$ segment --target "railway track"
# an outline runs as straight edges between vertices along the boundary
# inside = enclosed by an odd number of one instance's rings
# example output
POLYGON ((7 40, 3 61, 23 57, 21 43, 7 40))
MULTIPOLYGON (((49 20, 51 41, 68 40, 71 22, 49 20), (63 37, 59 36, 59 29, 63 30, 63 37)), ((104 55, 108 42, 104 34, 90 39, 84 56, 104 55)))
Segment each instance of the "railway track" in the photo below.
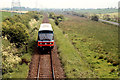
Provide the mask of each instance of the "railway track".
POLYGON ((39 61, 37 75, 37 80, 44 79, 48 79, 55 80, 54 70, 52 61, 53 61, 52 55, 53 51, 52 50, 50 51, 40 51, 39 54, 40 54, 39 57, 39 61))
MULTIPOLYGON (((31 63, 30 63, 28 76, 27 78, 28 80, 32 78, 38 80, 46 79, 55 80, 55 78, 65 78, 64 76, 64 72, 61 66, 61 64, 58 56, 57 55, 57 49, 55 45, 54 49, 50 50, 42 50, 42 51, 37 48, 37 46, 35 46, 34 53, 32 56, 31 63)), ((48 17, 49 16, 45 15, 42 23, 49 23, 48 17)))

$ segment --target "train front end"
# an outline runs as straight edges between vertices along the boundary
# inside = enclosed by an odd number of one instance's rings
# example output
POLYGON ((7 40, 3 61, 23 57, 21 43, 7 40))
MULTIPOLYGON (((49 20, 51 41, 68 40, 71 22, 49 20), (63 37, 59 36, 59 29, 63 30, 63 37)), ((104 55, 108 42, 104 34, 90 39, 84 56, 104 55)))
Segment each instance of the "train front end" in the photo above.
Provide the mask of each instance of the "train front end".
POLYGON ((54 45, 54 34, 52 29, 51 24, 47 24, 49 23, 45 24, 42 24, 39 30, 38 35, 38 47, 44 49, 42 48, 47 49, 53 49, 54 45))

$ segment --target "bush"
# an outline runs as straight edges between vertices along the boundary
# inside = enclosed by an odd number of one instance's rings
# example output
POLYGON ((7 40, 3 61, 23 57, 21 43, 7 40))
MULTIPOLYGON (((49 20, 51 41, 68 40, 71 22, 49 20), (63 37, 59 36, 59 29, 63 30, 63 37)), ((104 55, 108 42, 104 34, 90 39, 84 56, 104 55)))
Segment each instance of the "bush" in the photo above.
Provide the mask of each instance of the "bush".
POLYGON ((118 61, 114 61, 113 64, 113 66, 115 66, 119 65, 119 62, 118 61))
POLYGON ((49 16, 49 18, 55 19, 55 14, 54 13, 50 13, 49 16))
MULTIPOLYGON (((20 23, 17 23, 13 25, 8 27, 7 26, 3 26, 2 33, 4 37, 6 35, 8 39, 11 43, 15 43, 17 47, 21 47, 20 46, 28 41, 29 35, 27 31, 26 30, 26 26, 24 24, 20 23)), ((4 23, 4 25, 5 25, 5 24, 4 23)))
POLYGON ((58 25, 59 25, 59 23, 58 19, 55 19, 55 24, 58 25))
POLYGON ((81 17, 85 17, 85 15, 83 14, 78 15, 81 17))
MULTIPOLYGON (((10 25, 9 25, 5 22, 3 22, 2 25, 2 36, 5 36, 6 35, 10 25)), ((9 22, 9 21, 8 20, 8 22, 9 22)))
POLYGON ((59 19, 64 19, 64 16, 62 15, 61 15, 57 16, 57 19, 61 18, 59 19))
POLYGON ((110 21, 111 20, 110 15, 104 15, 103 18, 104 19, 108 21, 110 21))
POLYGON ((5 22, 9 24, 10 22, 10 24, 14 24, 16 22, 11 18, 13 17, 9 17, 7 18, 2 22, 5 22))
POLYGON ((108 21, 109 21, 112 19, 110 18, 105 19, 108 21))
POLYGON ((39 19, 40 18, 36 15, 34 15, 34 18, 37 22, 39 19))
POLYGON ((99 20, 98 16, 93 16, 92 15, 91 20, 98 21, 99 20))
POLYGON ((59 25, 60 22, 63 21, 64 17, 63 15, 55 15, 53 12, 49 14, 49 18, 51 18, 55 20, 55 24, 58 25, 59 25))
POLYGON ((100 55, 98 59, 103 59, 105 57, 102 55, 100 55))

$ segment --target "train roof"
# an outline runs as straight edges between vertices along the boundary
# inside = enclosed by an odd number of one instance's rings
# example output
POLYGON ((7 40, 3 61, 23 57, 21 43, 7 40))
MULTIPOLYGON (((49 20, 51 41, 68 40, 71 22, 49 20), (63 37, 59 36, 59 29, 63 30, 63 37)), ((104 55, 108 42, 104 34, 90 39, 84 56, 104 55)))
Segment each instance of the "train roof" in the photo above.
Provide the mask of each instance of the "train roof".
POLYGON ((40 27, 39 31, 43 31, 48 30, 49 31, 53 31, 52 27, 50 23, 42 23, 40 26, 40 27))

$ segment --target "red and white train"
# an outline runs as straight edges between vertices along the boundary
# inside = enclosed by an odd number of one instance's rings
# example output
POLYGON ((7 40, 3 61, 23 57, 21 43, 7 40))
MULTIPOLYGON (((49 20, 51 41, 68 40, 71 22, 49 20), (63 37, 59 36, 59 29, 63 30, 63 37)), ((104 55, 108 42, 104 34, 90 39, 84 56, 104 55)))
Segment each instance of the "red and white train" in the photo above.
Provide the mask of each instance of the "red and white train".
POLYGON ((40 28, 38 34, 38 47, 43 48, 52 49, 54 46, 54 35, 52 27, 50 23, 42 23, 40 26, 40 28))

